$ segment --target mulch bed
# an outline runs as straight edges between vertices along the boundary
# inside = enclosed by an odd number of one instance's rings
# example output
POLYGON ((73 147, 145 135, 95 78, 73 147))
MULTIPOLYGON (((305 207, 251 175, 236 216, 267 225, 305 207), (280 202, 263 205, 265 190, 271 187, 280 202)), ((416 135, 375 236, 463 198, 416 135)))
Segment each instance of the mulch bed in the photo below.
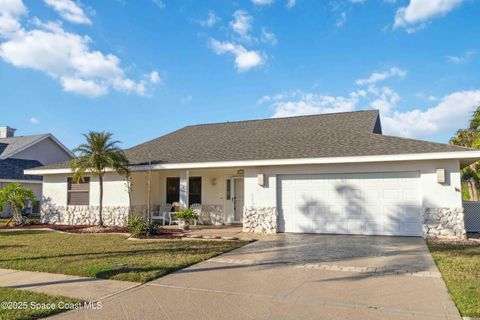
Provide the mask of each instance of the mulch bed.
POLYGON ((19 226, 1 226, 0 229, 7 229, 5 230, 12 229, 41 229, 48 228, 60 231, 69 232, 78 232, 79 230, 91 227, 92 226, 86 225, 63 225, 43 224, 29 224, 31 225, 19 226))

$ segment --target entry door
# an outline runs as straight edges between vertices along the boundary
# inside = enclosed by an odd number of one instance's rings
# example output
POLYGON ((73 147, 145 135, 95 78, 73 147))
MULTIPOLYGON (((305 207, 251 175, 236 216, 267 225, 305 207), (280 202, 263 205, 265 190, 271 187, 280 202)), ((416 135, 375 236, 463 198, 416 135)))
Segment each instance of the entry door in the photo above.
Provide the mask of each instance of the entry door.
POLYGON ((242 178, 234 178, 232 179, 233 185, 233 200, 234 222, 239 223, 243 222, 244 197, 244 179, 242 178))

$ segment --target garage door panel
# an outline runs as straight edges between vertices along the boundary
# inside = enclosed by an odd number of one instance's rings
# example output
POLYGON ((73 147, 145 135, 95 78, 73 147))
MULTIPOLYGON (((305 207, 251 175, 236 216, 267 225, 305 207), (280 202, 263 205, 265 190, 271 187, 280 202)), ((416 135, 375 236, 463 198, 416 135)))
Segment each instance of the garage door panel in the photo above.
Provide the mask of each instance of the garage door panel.
POLYGON ((280 218, 279 230, 289 232, 373 234, 412 235, 421 235, 421 209, 419 179, 419 172, 396 173, 371 173, 357 174, 287 175, 278 177, 279 207, 280 218))

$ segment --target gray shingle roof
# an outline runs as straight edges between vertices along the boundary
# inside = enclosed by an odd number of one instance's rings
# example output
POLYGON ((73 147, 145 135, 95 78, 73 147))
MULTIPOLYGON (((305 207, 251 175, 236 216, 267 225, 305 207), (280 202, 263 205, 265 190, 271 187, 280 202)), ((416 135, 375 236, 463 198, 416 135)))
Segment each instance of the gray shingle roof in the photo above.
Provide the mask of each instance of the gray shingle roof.
POLYGON ((42 180, 42 177, 37 175, 25 175, 23 170, 34 168, 42 165, 42 163, 36 160, 29 160, 10 158, 8 159, 0 160, 0 179, 26 180, 42 180))
MULTIPOLYGON (((378 155, 465 151, 469 149, 443 144, 383 135, 375 132, 382 132, 377 111, 358 111, 352 112, 294 117, 210 124, 189 126, 125 150, 126 155, 132 164, 161 163, 183 163, 252 160, 311 158, 378 155)), ((44 166, 43 168, 68 168, 68 163, 44 166)))
POLYGON ((43 138, 49 134, 40 134, 38 135, 20 136, 16 137, 4 138, 0 138, 0 157, 8 157, 15 154, 19 150, 32 143, 43 138))

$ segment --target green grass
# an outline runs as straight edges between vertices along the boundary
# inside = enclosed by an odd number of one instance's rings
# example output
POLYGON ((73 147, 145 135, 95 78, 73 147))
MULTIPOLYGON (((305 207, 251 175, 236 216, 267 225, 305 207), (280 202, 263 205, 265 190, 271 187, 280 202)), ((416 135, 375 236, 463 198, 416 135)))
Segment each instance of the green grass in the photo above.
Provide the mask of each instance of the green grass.
POLYGON ((27 230, 29 231, 0 232, 0 268, 56 273, 110 279, 139 282, 146 282, 230 250, 243 246, 246 242, 222 241, 179 240, 157 241, 151 240, 131 241, 124 235, 102 234, 67 234, 54 232, 27 230), (126 268, 120 264, 127 264, 126 268))
POLYGON ((29 319, 34 319, 49 316, 61 312, 66 311, 62 305, 69 304, 81 303, 81 300, 59 296, 54 296, 36 292, 9 288, 0 288, 0 301, 2 304, 0 307, 0 319, 18 320, 29 319), (6 306, 2 305, 7 302, 6 306))
POLYGON ((480 317, 480 245, 435 244, 429 244, 430 251, 442 275, 450 294, 462 316, 471 317, 480 317))

